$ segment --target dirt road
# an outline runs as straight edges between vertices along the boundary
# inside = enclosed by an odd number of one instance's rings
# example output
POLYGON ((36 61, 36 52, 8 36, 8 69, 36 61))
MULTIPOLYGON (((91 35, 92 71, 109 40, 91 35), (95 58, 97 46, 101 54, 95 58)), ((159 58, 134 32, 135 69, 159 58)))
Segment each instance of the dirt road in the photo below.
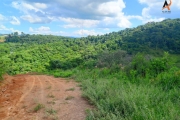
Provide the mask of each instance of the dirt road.
POLYGON ((80 88, 79 88, 77 83, 71 80, 67 80, 44 75, 18 75, 16 76, 5 76, 5 80, 2 85, 2 83, 1 82, 0 91, 0 120, 84 120, 86 115, 85 113, 86 109, 90 108, 90 107, 87 102, 81 97, 81 93, 80 88))

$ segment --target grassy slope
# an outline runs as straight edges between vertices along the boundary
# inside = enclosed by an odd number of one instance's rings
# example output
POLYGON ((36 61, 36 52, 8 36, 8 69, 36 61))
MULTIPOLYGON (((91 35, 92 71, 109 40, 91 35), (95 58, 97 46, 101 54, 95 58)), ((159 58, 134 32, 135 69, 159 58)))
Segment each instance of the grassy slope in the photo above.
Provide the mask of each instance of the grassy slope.
MULTIPOLYGON (((180 119, 180 110, 179 106, 180 102, 179 92, 179 88, 173 87, 175 88, 165 91, 160 83, 151 83, 146 79, 141 79, 141 82, 133 83, 121 72, 112 74, 108 73, 108 70, 104 69, 104 70, 93 69, 95 70, 77 70, 75 76, 76 80, 81 82, 83 91, 84 91, 83 96, 89 99, 91 103, 97 107, 97 110, 93 111, 89 111, 87 119, 90 120, 118 120, 122 119, 135 120, 160 120, 165 119, 170 120, 180 119)), ((170 75, 172 73, 166 73, 170 75)))

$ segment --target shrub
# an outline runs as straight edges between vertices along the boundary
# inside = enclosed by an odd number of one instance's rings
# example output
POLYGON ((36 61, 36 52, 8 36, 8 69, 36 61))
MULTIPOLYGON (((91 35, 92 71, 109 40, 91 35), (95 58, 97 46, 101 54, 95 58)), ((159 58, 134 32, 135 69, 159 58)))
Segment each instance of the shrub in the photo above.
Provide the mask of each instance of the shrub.
POLYGON ((51 60, 49 63, 49 68, 53 70, 53 69, 57 69, 62 67, 62 62, 59 60, 51 60))
POLYGON ((83 68, 86 68, 91 69, 95 68, 96 64, 96 61, 92 59, 88 59, 90 60, 84 62, 83 64, 83 68))
POLYGON ((118 51, 112 52, 105 52, 100 55, 99 55, 97 63, 97 66, 100 68, 107 67, 109 68, 113 66, 113 65, 120 66, 118 65, 122 66, 127 65, 131 60, 131 56, 126 53, 125 51, 119 50, 118 51))
POLYGON ((156 79, 158 83, 158 85, 160 85, 163 89, 164 90, 170 90, 174 88, 180 88, 180 71, 178 71, 178 69, 174 67, 175 68, 171 68, 168 72, 165 72, 158 74, 156 79))
POLYGON ((174 63, 171 63, 171 62, 169 58, 169 54, 165 52, 163 57, 161 58, 155 58, 150 61, 150 70, 152 71, 150 71, 153 76, 157 76, 158 74, 168 70, 172 67, 170 65, 174 63))
POLYGON ((66 61, 55 60, 51 60, 49 63, 49 66, 46 68, 52 70, 57 69, 61 69, 65 70, 69 69, 74 68, 81 64, 83 61, 81 58, 74 58, 74 59, 66 61))
POLYGON ((167 71, 171 68, 173 63, 170 61, 168 53, 164 53, 164 56, 163 57, 155 58, 152 57, 147 55, 146 56, 142 54, 139 53, 135 56, 134 56, 132 61, 130 65, 126 67, 125 72, 126 70, 127 76, 129 76, 131 78, 143 77, 143 78, 147 77, 151 77, 151 78, 155 77, 159 74, 163 72, 167 71))
POLYGON ((132 78, 140 76, 138 77, 145 77, 147 74, 150 66, 149 62, 148 57, 145 56, 145 55, 138 53, 138 54, 134 56, 132 61, 130 65, 126 67, 126 71, 127 75, 128 76, 132 78))

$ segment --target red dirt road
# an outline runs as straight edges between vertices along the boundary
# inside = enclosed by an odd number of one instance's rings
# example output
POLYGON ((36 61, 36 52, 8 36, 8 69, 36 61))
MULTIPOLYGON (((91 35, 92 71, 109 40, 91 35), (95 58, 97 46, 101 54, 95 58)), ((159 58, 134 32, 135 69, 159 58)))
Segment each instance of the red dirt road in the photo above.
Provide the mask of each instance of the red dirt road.
POLYGON ((59 78, 55 78, 50 76, 42 75, 18 75, 16 76, 5 76, 5 80, 1 83, 0 90, 0 120, 84 120, 86 116, 85 111, 90 108, 90 107, 87 102, 81 97, 81 93, 80 88, 79 88, 77 83, 71 80, 67 80, 59 78))

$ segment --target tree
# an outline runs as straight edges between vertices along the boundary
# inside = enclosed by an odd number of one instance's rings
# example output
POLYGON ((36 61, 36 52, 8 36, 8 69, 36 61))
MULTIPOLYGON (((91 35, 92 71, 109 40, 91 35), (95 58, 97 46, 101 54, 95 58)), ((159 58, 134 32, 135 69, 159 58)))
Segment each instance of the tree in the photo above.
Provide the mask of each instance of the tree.
POLYGON ((18 36, 18 32, 14 32, 14 36, 18 36))

